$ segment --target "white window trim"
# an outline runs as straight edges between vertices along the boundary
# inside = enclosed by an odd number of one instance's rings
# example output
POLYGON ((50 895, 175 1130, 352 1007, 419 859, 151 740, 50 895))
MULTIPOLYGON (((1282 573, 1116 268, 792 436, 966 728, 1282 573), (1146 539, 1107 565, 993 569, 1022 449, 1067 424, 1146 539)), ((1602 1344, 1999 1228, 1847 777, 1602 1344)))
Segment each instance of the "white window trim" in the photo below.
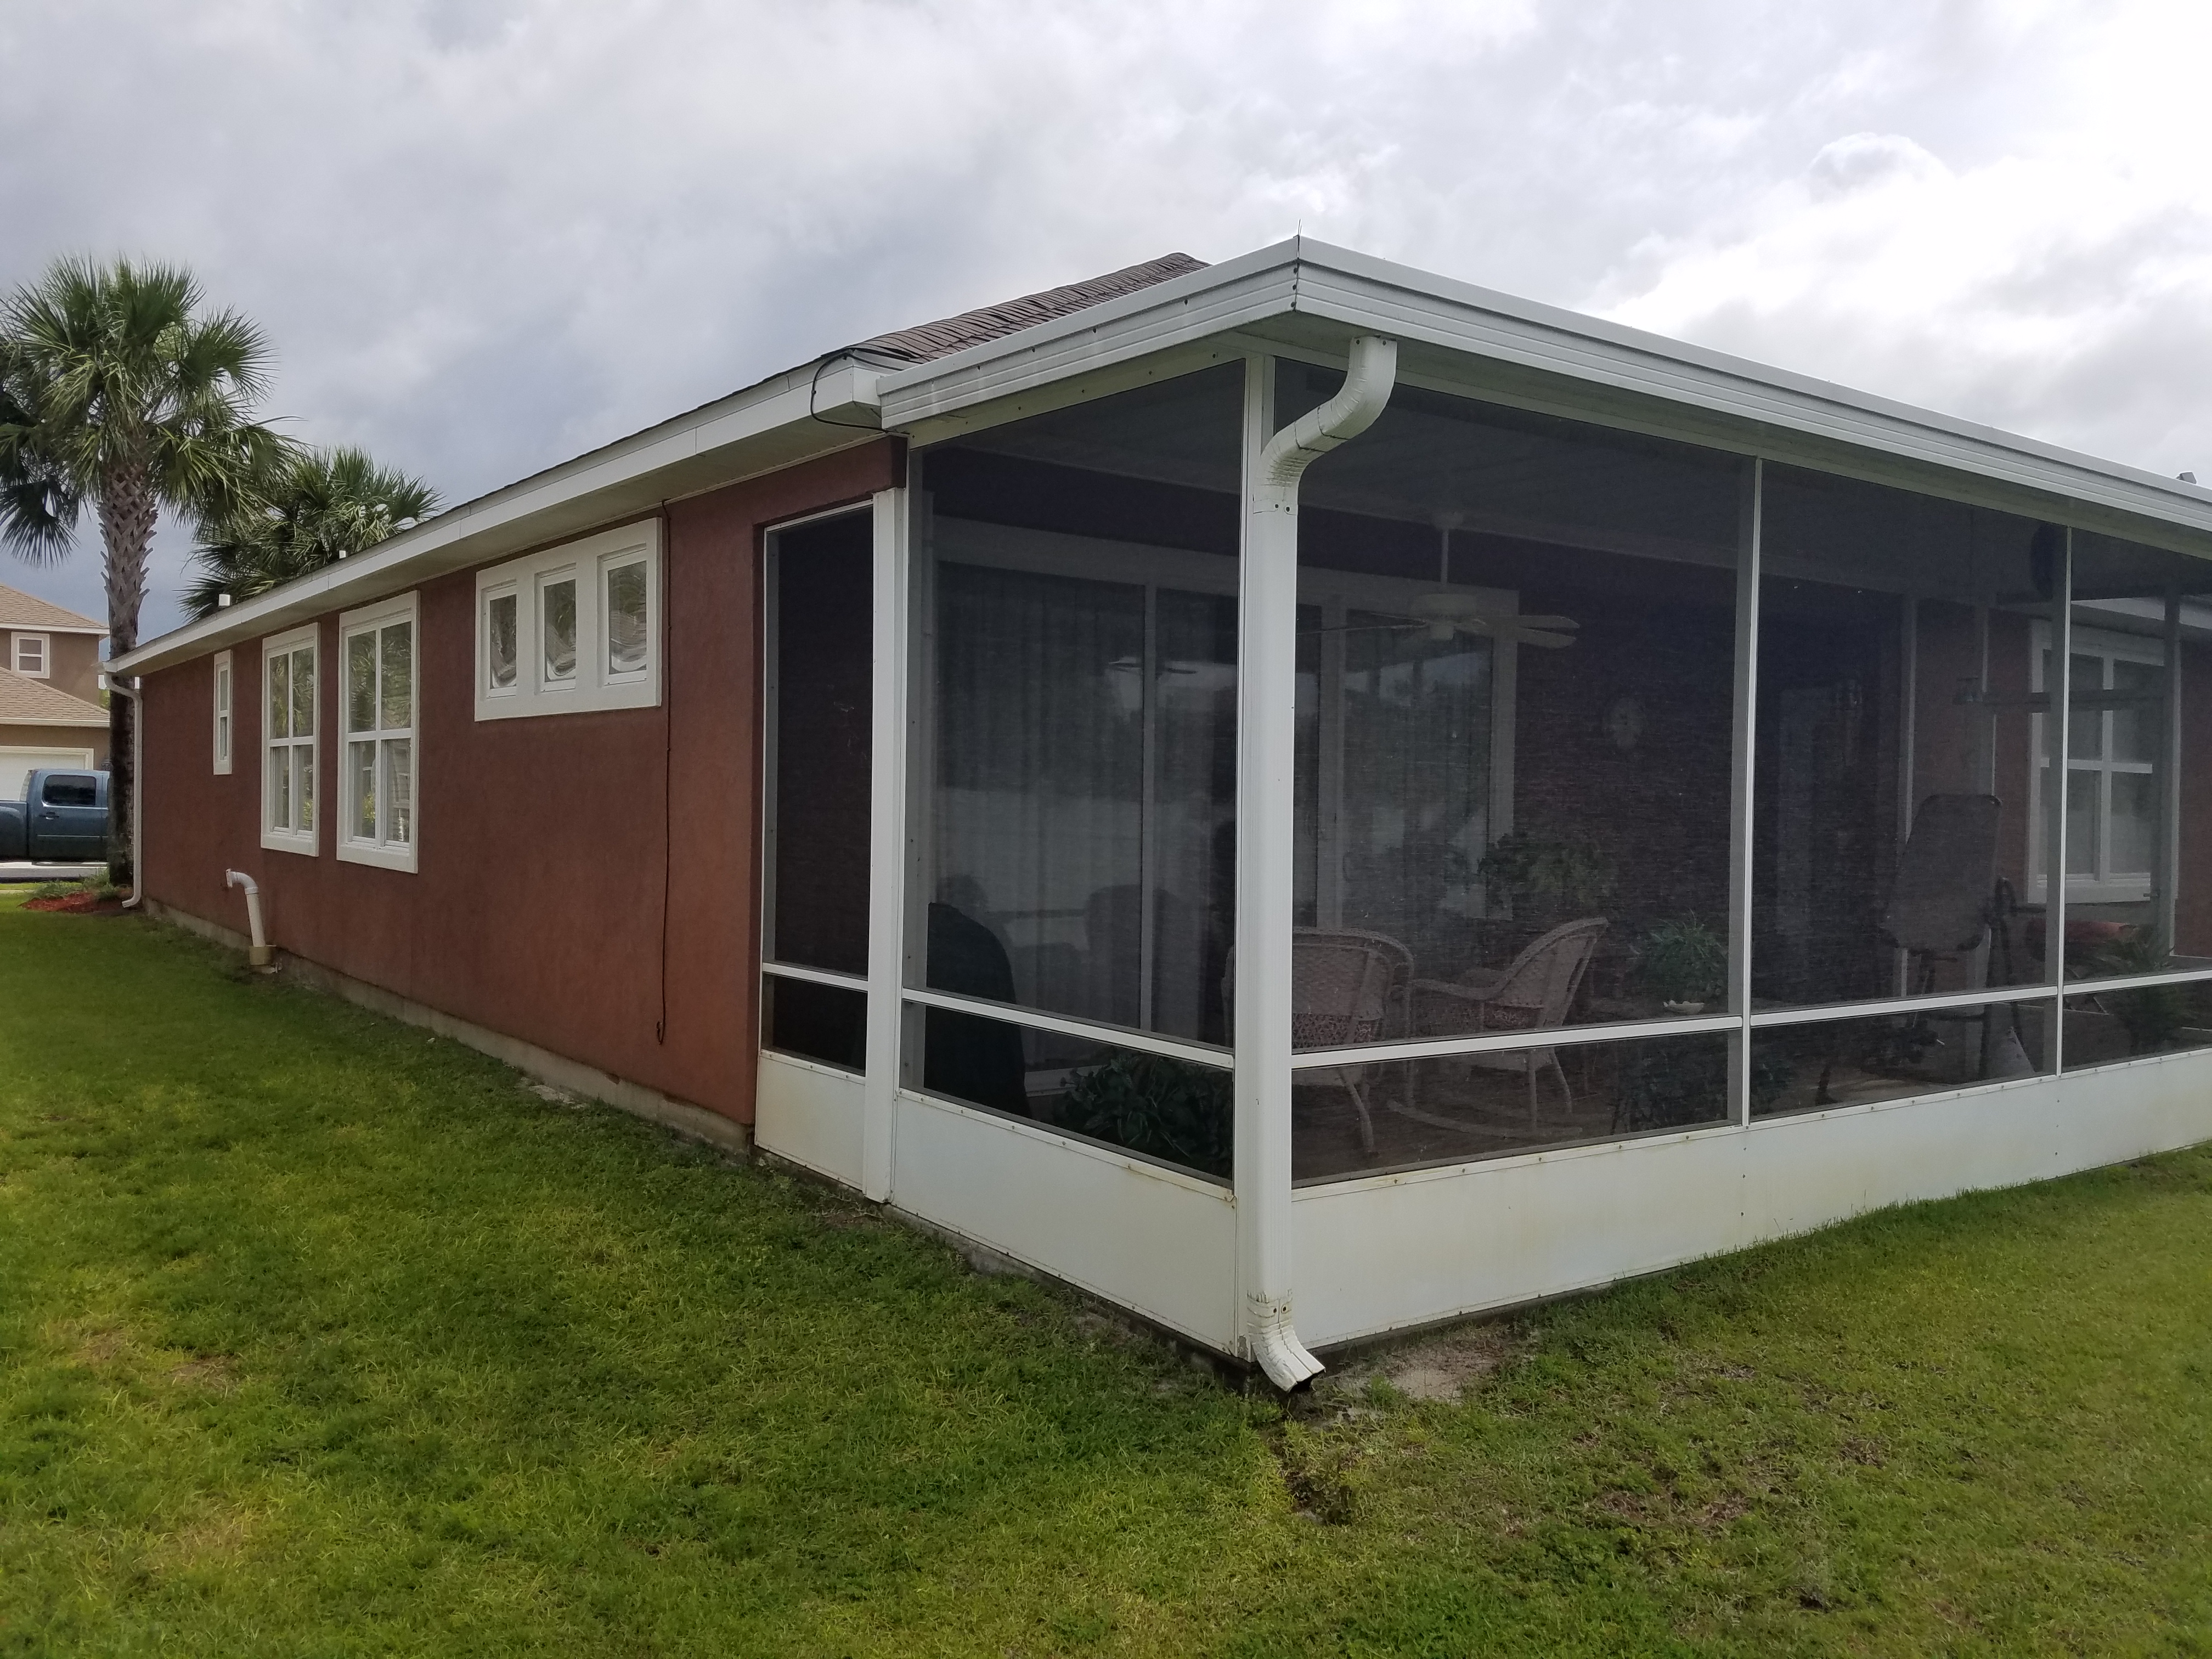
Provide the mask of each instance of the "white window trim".
MULTIPOLYGON (((2045 713, 2032 716, 2029 749, 2031 858, 2027 902, 2048 903, 2045 777, 2048 764, 2045 758, 2045 713)), ((2075 625, 2070 631, 2071 654, 2164 666, 2166 658, 2162 640, 2075 625)), ((2127 872, 2116 876, 2108 870, 2100 876, 2068 875, 2064 889, 2069 903, 2116 904, 2143 902, 2155 896, 2156 872, 2127 872)), ((2100 847, 2110 847, 2109 775, 2115 772, 2157 775, 2159 763, 2116 763, 2107 758, 2076 766, 2069 756, 2069 770, 2094 771, 2106 781, 2100 790, 2100 847)), ((2045 690, 2044 659, 2051 647, 2050 623, 2038 621, 2032 629, 2030 672, 2032 692, 2040 694, 2045 690)))
POLYGON ((52 635, 42 632, 16 631, 13 634, 9 665, 14 672, 27 678, 44 679, 52 678, 52 635), (40 665, 34 669, 24 666, 24 647, 32 641, 36 643, 40 665))
POLYGON ((262 715, 259 750, 261 845, 266 849, 285 851, 312 857, 319 855, 321 829, 325 816, 326 797, 319 775, 321 714, 325 690, 320 659, 319 625, 313 623, 262 640, 262 672, 258 690, 262 715), (313 654, 315 732, 304 740, 272 738, 268 729, 268 692, 270 659, 304 649, 313 654), (272 828, 269 756, 278 741, 307 748, 308 769, 314 777, 315 817, 313 828, 304 832, 272 828))
POLYGON ((661 702, 661 532, 656 517, 477 571, 473 615, 474 714, 479 721, 656 706, 661 702), (641 559, 647 573, 646 665, 641 670, 616 674, 609 663, 603 604, 605 579, 611 571, 641 559), (573 570, 576 581, 577 665, 574 678, 550 683, 544 679, 540 595, 546 582, 573 570), (490 601, 511 593, 516 599, 516 674, 514 686, 494 690, 489 684, 489 621, 490 601))
POLYGON ((333 828, 334 851, 338 860, 413 873, 417 872, 421 823, 421 630, 416 592, 411 592, 340 615, 337 697, 338 731, 335 735, 336 771, 338 781, 333 828), (404 736, 409 744, 409 798, 411 804, 409 842, 400 844, 355 837, 350 831, 356 820, 356 779, 350 748, 356 737, 350 726, 348 666, 350 640, 366 635, 374 637, 385 626, 404 620, 410 627, 410 726, 386 732, 380 726, 375 735, 380 770, 383 764, 383 743, 393 737, 404 736))
POLYGON ((229 775, 233 773, 235 741, 235 681, 232 653, 227 650, 215 654, 211 676, 212 707, 212 770, 216 775, 229 775))

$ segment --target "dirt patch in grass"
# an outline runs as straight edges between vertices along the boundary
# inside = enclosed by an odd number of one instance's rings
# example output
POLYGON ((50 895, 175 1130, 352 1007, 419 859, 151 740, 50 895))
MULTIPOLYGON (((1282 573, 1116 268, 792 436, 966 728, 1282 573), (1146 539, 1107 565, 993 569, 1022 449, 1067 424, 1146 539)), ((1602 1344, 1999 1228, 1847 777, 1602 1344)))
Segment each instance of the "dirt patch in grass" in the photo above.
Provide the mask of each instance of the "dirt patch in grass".
POLYGON ((130 1333, 119 1326, 107 1326, 76 1334, 67 1344, 74 1363, 97 1370, 110 1370, 125 1361, 137 1347, 130 1333))
POLYGON ((176 1572, 229 1563, 243 1553, 256 1530, 256 1516, 232 1505, 213 1505, 155 1540, 148 1553, 146 1565, 155 1572, 176 1572))
POLYGON ((174 1367, 169 1373, 169 1379, 174 1384, 210 1393, 227 1394, 235 1389, 239 1381, 239 1369, 235 1358, 227 1355, 206 1355, 188 1359, 174 1367))
POLYGON ((1355 1352, 1325 1372, 1314 1389, 1317 1406, 1348 1406, 1368 1399, 1378 1382, 1401 1398, 1416 1402, 1456 1403, 1495 1374, 1526 1345, 1515 1325, 1494 1321, 1450 1327, 1403 1343, 1355 1352))

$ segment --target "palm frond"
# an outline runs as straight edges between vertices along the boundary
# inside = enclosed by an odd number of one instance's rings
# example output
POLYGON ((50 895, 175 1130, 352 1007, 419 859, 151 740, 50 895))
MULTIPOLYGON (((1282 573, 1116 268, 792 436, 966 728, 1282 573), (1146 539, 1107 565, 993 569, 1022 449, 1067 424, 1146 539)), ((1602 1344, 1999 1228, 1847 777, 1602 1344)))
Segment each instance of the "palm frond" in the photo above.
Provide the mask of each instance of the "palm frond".
POLYGON ((294 446, 257 478, 254 495, 201 520, 200 544, 194 554, 195 575, 184 597, 187 611, 198 617, 216 610, 226 593, 235 600, 268 591, 380 542, 403 526, 436 512, 438 494, 417 477, 378 464, 364 451, 350 447, 314 451, 294 446))

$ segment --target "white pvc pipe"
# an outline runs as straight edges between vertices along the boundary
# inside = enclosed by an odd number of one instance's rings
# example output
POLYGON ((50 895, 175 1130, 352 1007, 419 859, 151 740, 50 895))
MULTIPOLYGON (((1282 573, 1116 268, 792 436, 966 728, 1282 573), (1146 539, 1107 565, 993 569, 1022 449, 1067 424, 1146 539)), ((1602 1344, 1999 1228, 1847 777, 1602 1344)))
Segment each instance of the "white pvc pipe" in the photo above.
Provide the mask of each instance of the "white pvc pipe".
POLYGON ((1395 386, 1396 343, 1374 336, 1353 341, 1347 378, 1335 397, 1271 437, 1273 374, 1265 358, 1247 364, 1245 503, 1240 581, 1236 950, 1234 1004, 1234 1174, 1245 1351, 1278 1387, 1290 1390, 1325 1369, 1296 1334, 1292 1306, 1291 1129, 1292 920, 1291 872, 1294 869, 1298 489, 1311 462, 1367 428, 1382 412, 1395 386))
POLYGON ((258 885, 251 875, 234 870, 227 870, 225 873, 226 886, 243 888, 246 901, 251 941, 248 963, 255 968, 267 967, 271 962, 271 952, 264 935, 258 885))

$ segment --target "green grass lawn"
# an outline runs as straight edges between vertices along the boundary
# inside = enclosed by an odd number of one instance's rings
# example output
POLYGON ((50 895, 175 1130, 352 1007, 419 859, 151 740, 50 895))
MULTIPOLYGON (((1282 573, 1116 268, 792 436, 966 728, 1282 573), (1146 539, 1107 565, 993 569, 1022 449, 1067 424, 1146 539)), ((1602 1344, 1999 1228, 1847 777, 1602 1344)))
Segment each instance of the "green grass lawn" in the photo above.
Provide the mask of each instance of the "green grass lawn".
POLYGON ((609 1110, 547 1103, 482 1056, 325 999, 251 978, 223 952, 135 920, 32 916, 0 900, 0 1653, 137 1655, 1861 1654, 2212 1652, 2212 1156, 2195 1152, 2027 1190, 1911 1208, 1538 1313, 1514 1329, 1510 1360, 1459 1404, 1414 1403, 1381 1386, 1280 1412, 1036 1285, 972 1275, 950 1252, 821 1190, 693 1148, 609 1110))

